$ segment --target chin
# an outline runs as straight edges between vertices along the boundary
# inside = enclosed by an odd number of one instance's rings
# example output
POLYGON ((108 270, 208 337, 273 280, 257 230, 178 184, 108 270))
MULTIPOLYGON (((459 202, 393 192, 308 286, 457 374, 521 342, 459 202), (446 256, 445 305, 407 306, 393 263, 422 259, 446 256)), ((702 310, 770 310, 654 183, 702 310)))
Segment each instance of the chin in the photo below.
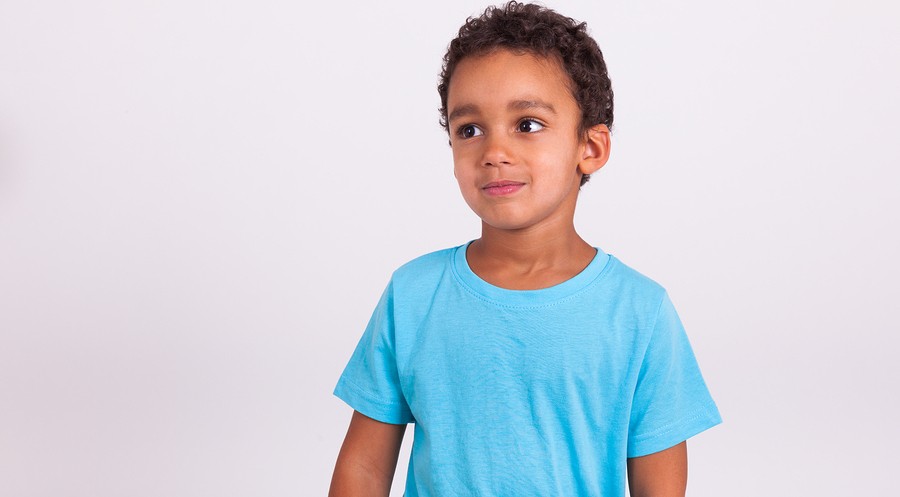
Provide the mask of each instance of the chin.
POLYGON ((520 230, 530 227, 533 223, 524 220, 506 219, 492 219, 482 218, 482 222, 494 229, 507 231, 520 230))
POLYGON ((532 219, 525 213, 516 208, 507 208, 513 206, 503 206, 504 208, 497 209, 495 205, 495 208, 480 209, 480 210, 473 209, 476 215, 480 218, 483 223, 496 229, 511 230, 526 227, 531 223, 532 219))

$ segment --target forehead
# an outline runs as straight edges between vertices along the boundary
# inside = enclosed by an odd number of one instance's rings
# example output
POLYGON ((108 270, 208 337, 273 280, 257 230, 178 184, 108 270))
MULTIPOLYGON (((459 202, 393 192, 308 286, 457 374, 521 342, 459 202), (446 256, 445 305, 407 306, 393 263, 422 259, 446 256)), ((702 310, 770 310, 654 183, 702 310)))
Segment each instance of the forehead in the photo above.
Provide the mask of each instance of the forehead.
POLYGON ((489 108, 494 107, 507 107, 508 103, 518 101, 535 101, 546 102, 562 112, 578 112, 578 106, 571 92, 571 80, 564 70, 560 61, 555 58, 536 55, 529 52, 517 53, 503 48, 484 55, 466 57, 458 63, 450 79, 447 102, 448 114, 452 114, 456 108, 465 107, 489 108))

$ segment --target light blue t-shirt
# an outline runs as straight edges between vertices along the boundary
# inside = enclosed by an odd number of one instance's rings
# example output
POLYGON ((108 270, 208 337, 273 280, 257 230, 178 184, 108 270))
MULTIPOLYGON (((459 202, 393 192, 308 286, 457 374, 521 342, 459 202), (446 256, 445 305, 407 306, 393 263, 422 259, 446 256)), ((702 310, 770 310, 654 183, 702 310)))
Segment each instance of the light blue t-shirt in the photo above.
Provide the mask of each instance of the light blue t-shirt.
POLYGON ((491 285, 472 272, 466 260, 466 245, 421 256, 396 270, 333 393, 364 415, 386 423, 416 423, 405 496, 489 496, 493 497, 568 496, 625 496, 626 458, 650 454, 673 446, 722 421, 706 386, 681 323, 664 288, 600 250, 584 271, 559 285, 539 290, 509 290, 491 285))

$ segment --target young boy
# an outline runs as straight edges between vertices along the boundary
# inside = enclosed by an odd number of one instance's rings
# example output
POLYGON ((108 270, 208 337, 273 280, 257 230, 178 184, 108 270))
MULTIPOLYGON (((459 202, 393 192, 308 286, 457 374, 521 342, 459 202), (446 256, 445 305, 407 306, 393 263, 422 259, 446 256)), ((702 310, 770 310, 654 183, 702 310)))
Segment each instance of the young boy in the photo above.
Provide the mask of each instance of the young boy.
POLYGON ((482 221, 481 237, 469 243, 416 258, 395 271, 334 392, 355 410, 336 465, 330 496, 388 496, 406 423, 416 424, 405 496, 624 496, 626 476, 633 496, 684 496, 687 471, 686 439, 722 421, 708 392, 679 319, 664 289, 578 236, 572 223, 579 188, 608 161, 613 114, 612 91, 601 52, 583 25, 543 7, 512 2, 468 20, 448 48, 439 87, 442 122, 449 134, 455 173, 463 198, 482 221))

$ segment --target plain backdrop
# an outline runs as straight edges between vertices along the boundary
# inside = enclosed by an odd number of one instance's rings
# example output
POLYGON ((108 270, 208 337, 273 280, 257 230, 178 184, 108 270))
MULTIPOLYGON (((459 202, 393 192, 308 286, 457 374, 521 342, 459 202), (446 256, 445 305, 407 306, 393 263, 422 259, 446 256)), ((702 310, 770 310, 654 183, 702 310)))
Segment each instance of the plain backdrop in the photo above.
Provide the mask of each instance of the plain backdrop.
MULTIPOLYGON (((412 257, 477 238, 480 224, 459 196, 446 135, 438 125, 436 82, 444 49, 462 21, 486 7, 483 2, 345 2, 152 0, 63 2, 35 0, 0 4, 0 496, 324 496, 351 410, 330 394, 392 270, 412 257)), ((887 495, 896 491, 900 374, 898 363, 900 100, 900 9, 892 2, 557 1, 549 6, 587 23, 605 53, 616 96, 612 159, 582 191, 575 225, 583 237, 666 286, 679 311, 725 423, 690 440, 690 496, 887 495)), ((397 480, 405 478, 406 453, 402 454, 397 480)))

